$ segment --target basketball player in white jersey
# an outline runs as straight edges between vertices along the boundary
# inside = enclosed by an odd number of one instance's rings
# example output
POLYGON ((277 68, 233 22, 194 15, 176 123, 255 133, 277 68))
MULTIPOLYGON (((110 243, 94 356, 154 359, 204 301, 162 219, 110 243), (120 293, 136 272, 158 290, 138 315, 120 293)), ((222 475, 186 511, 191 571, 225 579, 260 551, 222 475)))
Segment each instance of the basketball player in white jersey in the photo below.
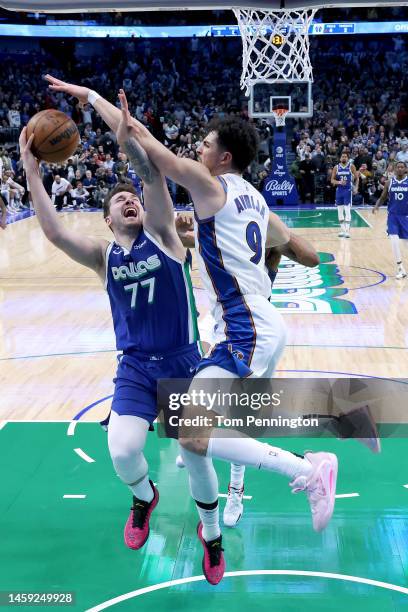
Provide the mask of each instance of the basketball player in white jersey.
MULTIPOLYGON (((266 254, 265 263, 272 287, 277 275, 279 264, 282 256, 308 267, 316 267, 319 263, 319 255, 311 244, 301 236, 290 231, 290 241, 285 245, 269 249, 266 254)), ((231 463, 227 498, 223 513, 223 522, 226 527, 235 527, 243 515, 244 507, 243 501, 244 497, 244 484, 245 466, 231 463)), ((195 248, 195 241, 193 219, 190 214, 178 214, 176 221, 176 227, 184 247, 195 248)), ((201 342, 205 352, 214 342, 214 330, 216 323, 210 312, 203 318, 198 321, 201 342)), ((180 468, 185 467, 182 457, 178 455, 176 459, 176 465, 180 468)))
MULTIPOLYGON (((188 190, 194 203, 196 240, 199 246, 198 261, 203 283, 212 301, 212 313, 216 321, 216 344, 211 353, 202 360, 190 389, 200 389, 200 379, 239 378, 250 376, 271 378, 285 344, 285 330, 282 318, 269 301, 271 286, 265 267, 265 248, 288 244, 289 231, 268 208, 264 199, 254 187, 242 178, 242 174, 256 155, 258 144, 255 128, 248 122, 233 116, 213 124, 198 151, 202 163, 176 156, 152 136, 145 126, 129 116, 125 93, 121 90, 119 95, 123 110, 127 113, 129 132, 126 147, 131 147, 134 136, 161 172, 188 190)), ((215 430, 210 437, 197 435, 180 439, 183 459, 189 471, 191 491, 200 516, 197 532, 204 549, 203 569, 209 583, 216 584, 222 579, 225 568, 218 514, 218 481, 211 459, 215 458, 277 472, 289 478, 293 492, 306 491, 311 508, 314 529, 320 531, 326 527, 333 513, 337 473, 337 457, 330 453, 308 453, 303 457, 247 437, 220 438, 215 430), (207 467, 203 473, 203 456, 207 467)))
POLYGON ((339 164, 334 167, 332 171, 331 184, 336 187, 336 193, 335 204, 337 208, 339 221, 341 229, 338 235, 340 237, 350 238, 351 209, 352 201, 352 196, 357 193, 358 188, 359 176, 355 166, 350 162, 348 153, 344 151, 341 155, 339 164))
MULTIPOLYGON (((407 273, 403 263, 400 246, 400 244, 408 245, 408 186, 407 165, 404 161, 395 163, 394 175, 385 183, 383 191, 372 211, 374 215, 378 208, 388 200, 388 207, 387 230, 391 243, 393 255, 397 266, 396 278, 400 280, 406 277, 407 273)), ((407 250, 408 255, 408 246, 406 246, 407 250)))

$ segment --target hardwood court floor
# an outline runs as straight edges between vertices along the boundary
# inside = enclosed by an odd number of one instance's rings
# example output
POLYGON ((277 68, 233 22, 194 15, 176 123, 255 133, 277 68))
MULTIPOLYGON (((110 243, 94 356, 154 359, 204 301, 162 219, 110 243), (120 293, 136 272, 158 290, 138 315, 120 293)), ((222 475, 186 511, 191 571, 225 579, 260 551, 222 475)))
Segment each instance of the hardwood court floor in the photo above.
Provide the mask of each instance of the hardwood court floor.
MULTIPOLYGON (((106 433, 94 422, 108 410, 116 359, 107 298, 97 277, 56 250, 42 236, 35 217, 11 225, 0 236, 0 474, 3 485, 0 500, 0 591, 76 591, 75 611, 107 609, 103 602, 121 596, 114 610, 148 612, 153 609, 186 612, 201 609, 211 612, 227 609, 290 612, 403 612, 408 611, 408 474, 405 438, 383 439, 381 455, 374 455, 355 440, 324 439, 324 449, 338 454, 340 466, 335 514, 323 534, 313 533, 307 500, 290 494, 285 478, 247 469, 245 513, 236 530, 223 529, 228 575, 216 589, 203 581, 201 563, 202 550, 195 534, 197 515, 188 493, 186 472, 175 467, 176 442, 149 434, 146 451, 151 476, 158 484, 161 500, 153 515, 150 539, 141 551, 130 551, 123 546, 122 533, 130 502, 130 495, 114 474, 106 446, 106 433)), ((334 372, 384 377, 403 377, 407 374, 408 324, 408 281, 396 281, 385 230, 385 214, 361 213, 373 226, 365 225, 356 211, 351 241, 338 239, 334 211, 294 211, 285 219, 314 243, 322 255, 319 269, 308 271, 283 261, 272 300, 282 310, 288 327, 288 346, 279 366, 278 376, 310 376, 334 372)), ((109 237, 99 213, 62 213, 61 220, 79 232, 109 237)), ((322 448, 322 440, 282 439, 278 444, 295 452, 322 448)), ((225 496, 229 468, 225 463, 216 462, 221 494, 225 496)), ((195 271, 194 277, 199 311, 205 317, 206 299, 195 271)))
MULTIPOLYGON (((73 262, 42 236, 36 217, 10 224, 0 235, 0 379, 2 392, 0 396, 0 419, 27 419, 43 420, 70 419, 84 407, 111 394, 116 357, 108 300, 99 280, 93 272, 73 262)), ((353 212, 353 227, 351 240, 339 239, 335 211, 304 210, 283 214, 286 221, 313 242, 321 254, 320 269, 307 270, 285 261, 279 270, 272 301, 283 313, 288 329, 288 345, 278 368, 278 375, 319 375, 340 372, 348 374, 387 377, 405 377, 408 372, 408 280, 395 281, 391 252, 385 232, 385 211, 373 216, 370 211, 353 212), (373 226, 363 222, 362 217, 373 226)), ((61 213, 61 221, 79 233, 111 238, 99 213, 61 213)), ((207 300, 196 270, 193 275, 198 307, 202 317, 206 314, 207 300)), ((90 413, 92 420, 105 413, 109 406, 103 402, 90 413)))

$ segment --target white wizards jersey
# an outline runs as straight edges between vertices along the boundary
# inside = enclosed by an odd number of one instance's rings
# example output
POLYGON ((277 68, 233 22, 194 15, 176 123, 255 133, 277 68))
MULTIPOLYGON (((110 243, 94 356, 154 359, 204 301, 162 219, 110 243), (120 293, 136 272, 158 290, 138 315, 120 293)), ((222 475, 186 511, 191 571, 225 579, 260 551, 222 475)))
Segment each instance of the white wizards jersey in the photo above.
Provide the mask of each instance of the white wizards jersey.
POLYGON ((256 295, 269 299, 271 292, 271 283, 265 267, 265 246, 269 216, 269 210, 264 197, 248 182, 236 174, 227 174, 217 177, 223 185, 227 195, 225 205, 211 218, 195 221, 195 235, 198 246, 197 255, 200 274, 205 288, 210 298, 212 313, 217 322, 224 318, 227 310, 239 303, 245 305, 245 296, 256 295))

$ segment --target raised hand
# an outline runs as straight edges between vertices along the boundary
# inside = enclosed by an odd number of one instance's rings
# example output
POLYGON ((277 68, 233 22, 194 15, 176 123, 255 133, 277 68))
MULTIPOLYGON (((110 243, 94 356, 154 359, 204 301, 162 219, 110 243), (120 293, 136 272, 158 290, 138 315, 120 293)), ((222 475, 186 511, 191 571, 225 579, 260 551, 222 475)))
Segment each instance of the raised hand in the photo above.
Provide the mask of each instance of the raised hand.
POLYGON ((128 140, 131 136, 135 136, 135 133, 132 132, 134 128, 132 118, 129 112, 128 104, 127 100, 126 95, 123 89, 120 89, 118 96, 120 101, 121 107, 121 119, 118 126, 116 133, 117 139, 119 144, 123 145, 124 142, 128 140))
POLYGON ((27 129, 28 128, 24 127, 20 134, 19 140, 20 154, 21 158, 23 162, 24 169, 27 175, 34 173, 39 173, 39 167, 38 160, 34 156, 31 150, 31 145, 34 138, 34 134, 33 133, 27 141, 27 129))
POLYGON ((88 104, 88 94, 90 90, 89 88, 65 82, 52 76, 53 75, 45 74, 44 79, 50 83, 49 87, 52 91, 63 92, 67 94, 77 98, 81 104, 88 104))
POLYGON ((192 231, 194 226, 193 221, 193 219, 191 215, 181 213, 177 215, 175 222, 177 231, 179 234, 183 234, 187 232, 192 231))

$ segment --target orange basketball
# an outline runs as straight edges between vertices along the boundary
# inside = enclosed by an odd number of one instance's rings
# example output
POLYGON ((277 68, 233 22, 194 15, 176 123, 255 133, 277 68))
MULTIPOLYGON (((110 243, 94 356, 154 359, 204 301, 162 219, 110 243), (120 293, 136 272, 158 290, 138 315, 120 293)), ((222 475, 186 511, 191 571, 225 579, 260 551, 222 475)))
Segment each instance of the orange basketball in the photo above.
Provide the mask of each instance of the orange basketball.
POLYGON ((79 133, 76 125, 71 118, 62 112, 52 109, 48 109, 40 112, 33 116, 27 124, 27 140, 34 132, 34 137, 31 149, 33 153, 37 158, 48 162, 59 163, 66 161, 76 150, 80 141, 79 133))

